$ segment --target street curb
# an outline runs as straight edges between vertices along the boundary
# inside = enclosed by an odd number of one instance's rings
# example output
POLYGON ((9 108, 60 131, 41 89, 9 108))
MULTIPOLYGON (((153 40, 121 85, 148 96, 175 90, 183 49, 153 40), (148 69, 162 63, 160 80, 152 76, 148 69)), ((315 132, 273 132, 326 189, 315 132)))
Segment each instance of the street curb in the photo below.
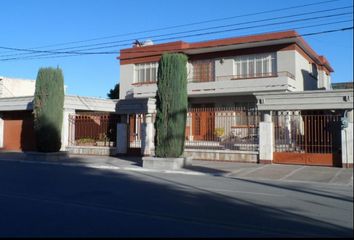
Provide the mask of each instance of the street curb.
POLYGON ((164 170, 150 169, 135 167, 123 167, 115 166, 101 165, 94 163, 82 163, 68 162, 52 161, 54 162, 46 161, 42 161, 44 160, 39 161, 20 159, 0 159, 0 161, 13 162, 32 164, 53 165, 75 167, 88 167, 88 168, 118 171, 124 171, 153 173, 180 174, 184 175, 205 176, 222 177, 232 179, 251 179, 254 181, 271 181, 291 183, 296 183, 317 184, 335 186, 353 186, 353 176, 349 183, 332 183, 328 182, 306 181, 297 180, 277 179, 257 178, 253 178, 245 176, 231 176, 232 172, 226 173, 206 173, 191 171, 169 170, 164 170))
POLYGON ((117 170, 133 171, 138 172, 154 172, 163 173, 176 174, 193 175, 197 176, 208 175, 208 174, 197 172, 189 171, 167 170, 163 170, 147 169, 143 168, 125 167, 111 166, 94 164, 90 163, 85 164, 85 163, 59 162, 58 162, 37 161, 20 159, 16 160, 2 159, 0 161, 15 162, 31 164, 53 165, 63 166, 76 167, 87 167, 96 169, 117 170))

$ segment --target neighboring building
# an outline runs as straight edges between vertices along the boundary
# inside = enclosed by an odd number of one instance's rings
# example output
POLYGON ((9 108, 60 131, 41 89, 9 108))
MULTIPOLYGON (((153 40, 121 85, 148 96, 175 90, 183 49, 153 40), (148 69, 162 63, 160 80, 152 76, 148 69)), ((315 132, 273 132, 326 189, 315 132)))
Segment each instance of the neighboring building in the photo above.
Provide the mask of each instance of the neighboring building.
MULTIPOLYGON (((32 96, 34 95, 35 89, 35 80, 24 79, 12 78, 0 76, 0 98, 11 97, 32 96)), ((67 88, 66 84, 65 86, 64 84, 64 92, 66 92, 67 88)))
POLYGON ((0 98, 7 97, 31 96, 35 95, 34 94, 35 88, 35 80, 21 79, 13 78, 9 78, 0 76, 0 98))
POLYGON ((326 58, 317 54, 296 31, 291 31, 273 33, 192 43, 188 43, 180 41, 155 45, 137 46, 120 51, 120 98, 141 98, 154 97, 157 89, 156 83, 158 62, 163 52, 177 52, 184 53, 190 58, 187 66, 188 72, 188 93, 190 106, 207 106, 222 107, 256 103, 253 94, 264 92, 288 92, 324 89, 329 90, 331 86, 331 74, 333 70, 326 58))
MULTIPOLYGON (((35 89, 35 80, 27 80, 10 78, 0 77, 0 150, 11 151, 35 151, 35 142, 33 126, 33 101, 35 89)), ((116 100, 94 98, 90 97, 74 96, 65 95, 64 106, 63 126, 62 131, 62 149, 64 150, 69 144, 69 123, 70 115, 83 112, 115 112, 116 100)), ((67 86, 64 86, 64 91, 66 91, 67 86)), ((74 130, 72 134, 76 134, 74 130)))
POLYGON ((353 81, 351 82, 344 82, 336 83, 332 83, 332 89, 353 89, 354 87, 353 88, 354 84, 353 81))

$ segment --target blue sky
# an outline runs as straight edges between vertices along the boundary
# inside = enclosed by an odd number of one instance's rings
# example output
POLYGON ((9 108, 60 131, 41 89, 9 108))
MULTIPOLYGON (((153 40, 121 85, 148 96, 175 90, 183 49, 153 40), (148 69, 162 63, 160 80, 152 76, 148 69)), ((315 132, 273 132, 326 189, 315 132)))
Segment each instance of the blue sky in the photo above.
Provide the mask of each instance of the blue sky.
MULTIPOLYGON (((314 18, 304 21, 285 24, 261 27, 195 37, 183 37, 174 39, 191 42, 238 36, 289 29, 294 29, 303 34, 353 26, 353 8, 334 10, 333 9, 353 5, 353 0, 338 0, 321 4, 269 13, 228 19, 196 25, 130 35, 125 34, 160 28, 209 20, 236 16, 301 5, 329 1, 327 0, 299 0, 295 1, 273 0, 169 0, 137 0, 133 1, 111 0, 0 0, 1 19, 0 24, 0 47, 33 49, 39 47, 117 35, 121 36, 86 42, 42 48, 36 50, 49 50, 130 39, 146 40, 149 36, 238 23, 260 20, 275 17, 294 15, 315 11, 332 9, 334 11, 316 13, 309 15, 277 20, 272 22, 282 22, 295 19, 314 18), (321 24, 329 24, 321 26, 302 28, 302 27, 321 24), (316 18, 324 15, 334 15, 327 18, 316 18)), ((60 66, 64 73, 65 83, 68 87, 68 94, 106 98, 107 93, 119 80, 119 62, 116 58, 119 54, 119 50, 129 46, 120 46, 105 49, 91 50, 97 52, 116 52, 117 54, 95 55, 84 55, 71 57, 49 58, 39 58, 38 53, 31 59, 24 59, 27 55, 17 55, 25 52, 0 49, 0 59, 12 58, 16 57, 19 59, 8 61, 0 60, 0 76, 35 79, 39 68, 60 66)), ((303 37, 318 54, 323 55, 329 60, 335 71, 332 75, 333 82, 353 81, 353 30, 303 37)), ((255 24, 242 25, 242 27, 271 23, 271 21, 265 21, 255 24)), ((149 38, 158 43, 159 39, 149 38)), ((217 28, 222 30, 227 28, 217 28)))

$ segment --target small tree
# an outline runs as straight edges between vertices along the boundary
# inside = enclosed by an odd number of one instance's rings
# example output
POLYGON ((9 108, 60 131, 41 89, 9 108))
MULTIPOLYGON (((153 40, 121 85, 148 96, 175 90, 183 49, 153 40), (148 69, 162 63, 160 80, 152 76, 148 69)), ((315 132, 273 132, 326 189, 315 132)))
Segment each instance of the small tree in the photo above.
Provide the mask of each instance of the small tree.
POLYGON ((117 83, 113 89, 110 89, 109 93, 106 95, 111 99, 119 99, 120 84, 118 82, 118 85, 117 83))
POLYGON ((157 113, 155 125, 156 131, 156 140, 155 138, 156 146, 155 153, 157 157, 180 157, 183 153, 184 149, 186 118, 188 101, 187 92, 187 71, 186 66, 188 57, 183 54, 169 53, 163 55, 159 61, 157 86, 158 88, 156 97, 157 113))
POLYGON ((36 81, 34 101, 34 127, 36 139, 37 150, 41 152, 56 152, 60 150, 61 146, 61 133, 63 117, 64 95, 64 83, 62 71, 60 68, 43 68, 39 69, 36 81))

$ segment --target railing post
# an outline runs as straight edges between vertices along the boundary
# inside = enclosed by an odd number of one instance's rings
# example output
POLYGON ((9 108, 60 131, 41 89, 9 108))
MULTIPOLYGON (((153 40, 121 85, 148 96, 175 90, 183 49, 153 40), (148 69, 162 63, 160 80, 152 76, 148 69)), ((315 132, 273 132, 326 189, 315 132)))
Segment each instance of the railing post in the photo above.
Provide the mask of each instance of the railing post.
POLYGON ((346 168, 352 168, 353 166, 353 110, 349 110, 344 117, 347 121, 347 126, 343 126, 341 131, 341 135, 342 155, 342 166, 346 168))
POLYGON ((274 144, 274 125, 272 121, 272 115, 271 111, 267 111, 269 112, 262 112, 263 118, 262 122, 260 122, 259 127, 259 162, 262 163, 272 163, 273 158, 274 144))

